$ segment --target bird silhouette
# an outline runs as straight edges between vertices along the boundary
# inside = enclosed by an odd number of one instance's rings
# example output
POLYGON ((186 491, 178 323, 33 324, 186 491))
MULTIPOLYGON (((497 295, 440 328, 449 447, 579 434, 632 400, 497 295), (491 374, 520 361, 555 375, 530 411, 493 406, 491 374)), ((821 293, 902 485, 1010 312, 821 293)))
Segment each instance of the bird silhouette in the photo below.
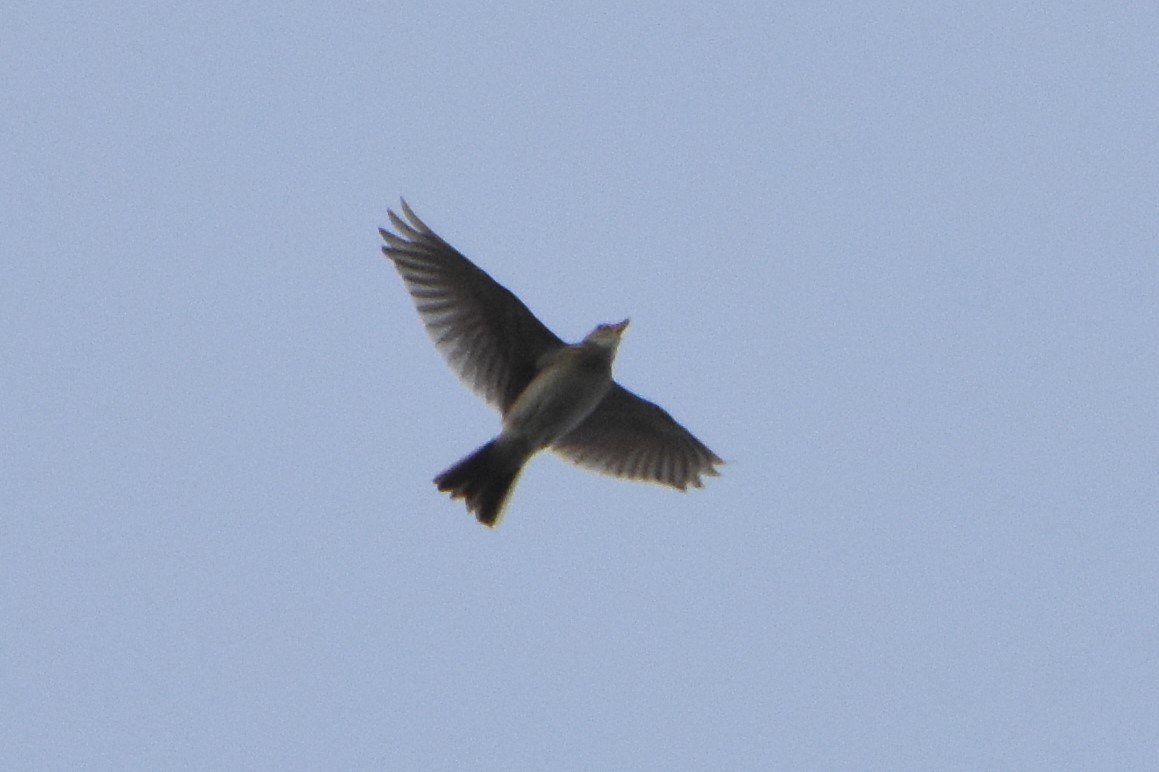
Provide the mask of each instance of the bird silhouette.
POLYGON ((434 478, 438 489, 463 500, 481 523, 494 528, 524 465, 537 452, 547 449, 582 467, 613 476, 662 484, 681 490, 702 485, 701 476, 715 476, 722 460, 660 407, 628 391, 612 379, 611 367, 628 321, 599 325, 578 344, 567 345, 538 320, 522 301, 428 228, 402 199, 402 215, 387 211, 395 232, 380 228, 384 254, 391 260, 406 284, 428 333, 453 370, 473 391, 503 414, 502 430, 496 437, 434 478))

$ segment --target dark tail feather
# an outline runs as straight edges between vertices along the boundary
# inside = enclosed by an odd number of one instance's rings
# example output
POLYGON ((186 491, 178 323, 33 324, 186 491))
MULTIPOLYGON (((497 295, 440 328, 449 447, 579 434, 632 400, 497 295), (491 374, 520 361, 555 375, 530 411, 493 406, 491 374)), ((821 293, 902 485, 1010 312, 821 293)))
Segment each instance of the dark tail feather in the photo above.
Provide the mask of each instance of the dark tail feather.
POLYGON ((497 524, 506 501, 527 457, 497 444, 497 440, 492 440, 436 477, 434 481, 440 491, 449 492, 453 498, 463 498, 469 511, 473 512, 481 523, 493 528, 497 524))

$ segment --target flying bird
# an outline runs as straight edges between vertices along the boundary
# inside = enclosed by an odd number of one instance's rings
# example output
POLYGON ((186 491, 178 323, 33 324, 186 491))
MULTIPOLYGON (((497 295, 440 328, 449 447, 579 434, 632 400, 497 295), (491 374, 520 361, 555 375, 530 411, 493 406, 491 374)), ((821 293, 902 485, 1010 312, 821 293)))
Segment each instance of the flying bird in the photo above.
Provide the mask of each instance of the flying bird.
POLYGON ((496 437, 434 478, 439 490, 461 499, 482 524, 496 527, 512 489, 528 459, 541 450, 550 450, 578 465, 604 474, 667 485, 682 490, 701 486, 701 475, 716 476, 721 459, 660 407, 628 391, 613 380, 610 368, 629 320, 599 325, 578 344, 566 344, 533 315, 524 303, 427 227, 402 199, 402 215, 387 211, 394 230, 380 229, 384 254, 391 260, 406 284, 428 333, 453 370, 475 393, 502 413, 502 429, 496 437))

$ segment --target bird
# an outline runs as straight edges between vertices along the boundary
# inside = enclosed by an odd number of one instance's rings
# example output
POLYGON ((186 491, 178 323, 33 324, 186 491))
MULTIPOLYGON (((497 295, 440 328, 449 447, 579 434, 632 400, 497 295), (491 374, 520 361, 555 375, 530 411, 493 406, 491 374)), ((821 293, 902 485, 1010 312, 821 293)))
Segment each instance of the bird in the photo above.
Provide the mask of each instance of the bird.
POLYGON ((438 490, 463 501, 479 522, 491 528, 498 526, 510 495, 526 463, 538 452, 548 450, 579 466, 611 476, 666 485, 681 490, 702 487, 701 476, 717 476, 722 460, 660 406, 636 395, 613 380, 612 365, 629 320, 598 325, 577 344, 567 344, 539 320, 521 300, 430 229, 401 198, 401 214, 387 210, 393 231, 381 227, 382 251, 398 271, 435 346, 462 381, 503 416, 500 434, 433 478, 438 490))

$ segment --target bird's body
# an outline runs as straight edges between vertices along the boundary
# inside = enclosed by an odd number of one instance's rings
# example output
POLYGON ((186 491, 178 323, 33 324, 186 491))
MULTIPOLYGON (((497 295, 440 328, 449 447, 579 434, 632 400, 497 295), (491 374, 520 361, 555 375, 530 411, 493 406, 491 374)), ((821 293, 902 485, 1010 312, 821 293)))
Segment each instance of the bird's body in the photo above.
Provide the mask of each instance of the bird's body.
POLYGON ((541 357, 540 369, 503 416, 504 432, 524 437, 537 449, 545 448, 569 432, 585 419, 606 395, 612 384, 611 367, 619 335, 627 325, 627 321, 610 328, 615 337, 611 345, 585 341, 577 345, 558 348, 541 357))
POLYGON ((599 325, 580 343, 566 346, 513 295, 428 229, 403 201, 403 211, 409 223, 390 211, 390 218, 401 236, 380 228, 386 254, 397 266, 435 343, 464 380, 503 412, 503 428, 498 436, 435 478, 438 488, 464 500, 482 523, 494 527, 524 464, 537 452, 549 448, 581 465, 614 475, 663 483, 681 489, 700 486, 700 474, 714 475, 721 460, 660 408, 628 392, 613 381, 611 369, 620 339, 629 322, 599 325))
POLYGON ((482 523, 491 525, 497 522, 504 502, 520 471, 529 458, 567 434, 588 417, 612 387, 611 365, 620 332, 627 325, 626 321, 616 328, 610 345, 586 341, 578 345, 556 348, 542 356, 537 373, 504 414, 502 431, 499 436, 436 478, 439 489, 465 499, 482 523))

